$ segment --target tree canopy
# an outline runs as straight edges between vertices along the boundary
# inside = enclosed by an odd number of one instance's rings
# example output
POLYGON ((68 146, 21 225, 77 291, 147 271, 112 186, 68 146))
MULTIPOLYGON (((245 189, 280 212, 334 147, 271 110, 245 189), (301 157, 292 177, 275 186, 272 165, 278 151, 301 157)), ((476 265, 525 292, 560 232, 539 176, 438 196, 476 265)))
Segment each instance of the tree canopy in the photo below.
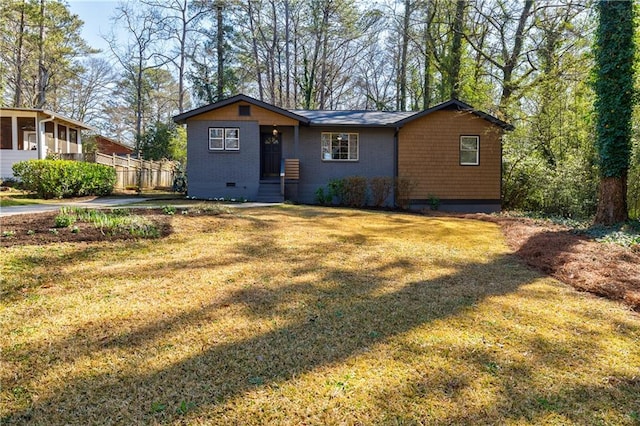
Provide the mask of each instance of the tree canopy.
POLYGON ((500 0, 380 0, 375 2, 338 0, 148 0, 120 3, 112 16, 113 33, 106 36, 112 48, 101 53, 90 47, 80 38, 81 21, 64 2, 52 0, 6 0, 0 13, 0 56, 2 103, 8 106, 44 106, 94 125, 106 134, 139 146, 148 132, 156 134, 161 122, 170 128, 170 116, 241 92, 284 108, 419 110, 456 97, 514 124, 517 129, 504 137, 503 197, 505 207, 571 216, 595 214, 600 176, 614 177, 626 170, 629 212, 636 217, 640 212, 640 172, 637 134, 619 138, 612 136, 630 129, 607 126, 608 120, 632 111, 634 76, 626 77, 625 89, 615 86, 599 71, 619 71, 639 64, 632 51, 595 47, 609 38, 638 37, 632 25, 622 33, 620 25, 631 21, 631 2, 500 0), (614 9, 622 14, 605 28, 599 16, 614 9), (610 53, 615 51, 618 65, 600 65, 600 59, 614 59, 610 53), (594 103, 599 108, 609 106, 615 113, 595 112, 594 103), (617 4, 603 10, 603 4, 617 4))

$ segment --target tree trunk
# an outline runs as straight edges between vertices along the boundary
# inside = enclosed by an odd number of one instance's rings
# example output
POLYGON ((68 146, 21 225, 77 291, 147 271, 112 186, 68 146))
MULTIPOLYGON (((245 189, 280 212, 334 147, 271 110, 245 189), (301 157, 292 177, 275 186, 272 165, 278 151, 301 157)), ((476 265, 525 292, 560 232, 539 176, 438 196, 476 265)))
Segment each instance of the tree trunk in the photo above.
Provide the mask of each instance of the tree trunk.
POLYGON ((402 41, 399 72, 399 95, 397 105, 397 109, 400 111, 406 111, 407 85, 407 59, 409 39, 409 33, 411 9, 412 5, 410 0, 405 0, 404 5, 404 10, 402 34, 402 41))
POLYGON ((47 75, 47 71, 44 64, 44 31, 45 19, 44 15, 45 5, 44 0, 40 0, 39 33, 39 38, 38 43, 39 47, 38 66, 38 88, 36 108, 43 108, 46 101, 45 92, 48 78, 47 75))
POLYGON ((433 15, 432 9, 433 7, 431 0, 427 0, 425 7, 425 16, 426 18, 424 32, 424 58, 423 103, 422 108, 426 110, 430 107, 431 103, 431 54, 432 56, 431 27, 433 15))
POLYGON ((217 101, 222 100, 224 93, 224 38, 223 13, 223 8, 221 2, 218 2, 216 6, 217 26, 217 101))
POLYGON ((598 205, 595 220, 596 224, 611 225, 628 220, 626 192, 627 194, 627 179, 626 175, 622 177, 610 177, 602 178, 599 188, 599 194, 598 205))
POLYGON ((17 55, 16 62, 16 83, 14 101, 14 107, 18 108, 22 107, 22 63, 23 43, 25 27, 25 2, 23 1, 21 6, 20 27, 18 37, 17 55))
POLYGON ((286 77, 285 88, 286 94, 284 108, 292 108, 291 102, 290 83, 291 72, 290 69, 290 35, 289 20, 290 6, 289 1, 284 1, 285 15, 285 73, 286 77))
POLYGON ((262 81, 262 77, 260 64, 260 60, 258 50, 257 36, 256 23, 254 22, 253 9, 253 5, 251 0, 247 0, 247 11, 249 20, 249 24, 251 33, 252 47, 255 64, 255 69, 258 88, 259 96, 259 100, 264 101, 264 91, 262 81))
POLYGON ((179 86, 178 93, 178 107, 179 113, 184 112, 184 105, 185 91, 184 84, 186 64, 186 50, 187 28, 187 23, 186 15, 187 5, 185 0, 181 8, 182 19, 182 23, 180 43, 180 62, 178 71, 179 75, 178 77, 179 81, 178 82, 179 86))
POLYGON ((466 0, 457 0, 455 18, 453 29, 453 37, 451 55, 451 67, 449 71, 449 81, 450 97, 454 99, 459 98, 460 84, 460 69, 462 50, 462 41, 464 25, 464 15, 466 4, 466 0))
POLYGON ((531 10, 533 6, 533 0, 526 0, 519 19, 518 24, 514 37, 514 45, 511 54, 506 57, 504 65, 502 69, 503 75, 503 88, 500 101, 501 110, 504 111, 515 89, 512 79, 513 77, 513 73, 517 66, 517 62, 523 48, 525 32, 525 25, 531 14, 531 10))

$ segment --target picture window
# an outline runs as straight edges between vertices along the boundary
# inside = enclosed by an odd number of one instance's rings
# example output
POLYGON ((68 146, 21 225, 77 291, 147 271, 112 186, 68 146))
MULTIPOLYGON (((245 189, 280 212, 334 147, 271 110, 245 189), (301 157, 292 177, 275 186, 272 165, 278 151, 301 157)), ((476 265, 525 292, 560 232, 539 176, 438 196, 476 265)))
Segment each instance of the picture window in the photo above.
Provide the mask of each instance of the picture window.
POLYGON ((323 132, 321 135, 321 150, 322 160, 327 161, 357 161, 359 158, 359 135, 356 133, 337 133, 323 132))

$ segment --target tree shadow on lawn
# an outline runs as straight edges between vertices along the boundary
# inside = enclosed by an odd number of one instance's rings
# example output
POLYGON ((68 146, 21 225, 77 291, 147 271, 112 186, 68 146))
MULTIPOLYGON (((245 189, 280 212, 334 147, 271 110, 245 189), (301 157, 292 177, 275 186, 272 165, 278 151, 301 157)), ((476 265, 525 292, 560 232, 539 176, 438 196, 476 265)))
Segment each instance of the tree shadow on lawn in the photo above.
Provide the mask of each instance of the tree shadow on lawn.
MULTIPOLYGON (((115 422, 134 423, 172 422, 177 420, 175 409, 152 413, 154 402, 177 405, 183 400, 195 404, 188 414, 196 416, 245 393, 262 387, 266 388, 366 352, 372 347, 409 331, 459 314, 488 298, 514 292, 541 276, 521 266, 513 255, 503 255, 484 263, 457 264, 453 273, 427 280, 414 281, 393 291, 382 291, 389 282, 387 272, 402 268, 408 273, 421 266, 408 259, 401 259, 370 268, 365 265, 358 271, 324 267, 319 278, 266 289, 258 285, 246 287, 229 296, 104 341, 71 338, 47 343, 48 347, 33 347, 34 353, 53 353, 70 345, 77 346, 72 352, 84 357, 96 352, 122 349, 131 352, 164 335, 170 335, 195 322, 213 321, 223 317, 228 307, 240 307, 248 317, 268 319, 279 313, 286 316, 289 301, 303 301, 307 308, 288 316, 291 320, 278 327, 245 339, 221 343, 203 336, 203 346, 201 352, 154 371, 138 358, 140 371, 135 373, 106 371, 94 372, 87 376, 70 378, 60 387, 34 401, 28 409, 11 411, 2 423, 44 422, 77 423, 115 422)), ((454 396, 469 385, 473 378, 459 378, 454 370, 435 386, 454 396)), ((238 246, 238 253, 250 258, 256 254, 281 249, 275 241, 263 240, 238 246)), ((472 351, 460 354, 460 358, 483 367, 502 364, 490 352, 472 351)), ((496 406, 508 410, 516 395, 519 399, 530 384, 517 389, 504 382, 501 386, 507 394, 496 406), (508 392, 515 392, 513 399, 508 392)), ((538 342, 532 340, 529 345, 540 355, 562 342, 538 342)), ((525 414, 534 416, 545 412, 548 408, 535 398, 525 414)), ((443 423, 463 423, 484 414, 470 412, 469 417, 457 418, 453 415, 439 421, 443 423)), ((403 420, 402 414, 393 407, 384 407, 390 419, 403 420)), ((394 399, 394 392, 376 396, 381 402, 394 399)), ((592 346, 586 356, 597 356, 598 347, 592 346)), ((493 413, 496 422, 503 420, 500 413, 493 413)), ((316 246, 320 257, 325 249, 316 246)), ((552 362, 541 358, 538 363, 552 362)), ((420 387, 421 379, 412 385, 420 387)), ((525 363, 519 369, 529 369, 525 363)), ((108 327, 107 323, 93 326, 108 327)))
MULTIPOLYGON (((454 348, 447 346, 450 342, 430 345, 429 351, 435 352, 448 350, 456 353, 453 364, 446 371, 438 367, 426 374, 418 371, 398 389, 377 392, 372 398, 385 416, 382 423, 448 425, 457 424, 637 424, 640 413, 640 379, 630 367, 624 372, 620 365, 608 365, 599 358, 616 352, 606 331, 595 328, 590 311, 572 312, 576 316, 563 322, 548 325, 554 333, 524 333, 513 339, 513 328, 499 325, 492 321, 480 325, 478 333, 482 334, 482 340, 461 342, 454 348), (401 408, 417 401, 435 401, 444 407, 450 406, 452 410, 435 416, 427 410, 421 418, 401 408), (470 397, 485 398, 486 404, 470 404, 470 397), (599 365, 591 371, 583 371, 585 366, 599 365), (602 374, 595 377, 580 377, 586 374, 602 374)), ((520 311, 518 325, 526 325, 531 312, 520 311)), ((634 332, 629 341, 637 340, 640 336, 640 326, 627 324, 634 332)), ((426 352, 423 347, 414 353, 417 358, 426 352)), ((538 297, 545 303, 546 295, 541 292, 538 297)), ((562 306, 557 309, 570 312, 569 308, 562 306)))
POLYGON ((325 270, 323 280, 339 280, 340 297, 335 297, 315 281, 272 289, 266 300, 260 289, 247 288, 223 301, 202 307, 119 337, 103 346, 95 342, 86 349, 78 348, 80 354, 95 350, 110 350, 114 347, 134 349, 146 340, 168 333, 194 321, 205 320, 217 315, 221 307, 230 304, 241 304, 253 315, 270 315, 283 299, 312 299, 324 304, 296 321, 247 339, 204 347, 200 353, 157 371, 115 374, 107 372, 97 373, 87 377, 72 378, 59 389, 52 390, 51 396, 40 398, 33 403, 30 409, 12 412, 4 421, 8 423, 47 420, 48 414, 55 413, 67 422, 90 423, 107 419, 124 419, 128 422, 149 422, 155 420, 149 405, 155 401, 179 402, 189 401, 200 407, 222 402, 251 389, 289 379, 360 353, 379 342, 433 321, 451 316, 487 297, 512 292, 534 277, 526 271, 496 280, 501 270, 516 270, 512 256, 503 256, 488 264, 461 265, 457 272, 444 277, 411 283, 391 293, 372 295, 385 280, 371 281, 371 271, 367 271, 366 279, 344 275, 344 270, 325 270), (91 404, 79 404, 73 395, 86 395, 91 404), (481 285, 467 286, 470 277, 474 278, 481 285), (154 395, 154 401, 149 401, 149 394, 154 395))

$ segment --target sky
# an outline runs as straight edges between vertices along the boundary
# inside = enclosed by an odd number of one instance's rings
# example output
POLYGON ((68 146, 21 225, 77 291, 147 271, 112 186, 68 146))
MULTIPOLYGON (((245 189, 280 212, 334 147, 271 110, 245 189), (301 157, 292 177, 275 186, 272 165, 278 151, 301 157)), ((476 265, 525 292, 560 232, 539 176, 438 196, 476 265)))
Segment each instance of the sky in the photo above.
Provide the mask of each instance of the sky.
POLYGON ((90 0, 68 0, 69 9, 72 13, 77 15, 84 23, 82 30, 82 36, 91 47, 100 49, 105 52, 109 51, 109 45, 100 35, 108 35, 112 25, 110 19, 119 3, 118 1, 90 0))

